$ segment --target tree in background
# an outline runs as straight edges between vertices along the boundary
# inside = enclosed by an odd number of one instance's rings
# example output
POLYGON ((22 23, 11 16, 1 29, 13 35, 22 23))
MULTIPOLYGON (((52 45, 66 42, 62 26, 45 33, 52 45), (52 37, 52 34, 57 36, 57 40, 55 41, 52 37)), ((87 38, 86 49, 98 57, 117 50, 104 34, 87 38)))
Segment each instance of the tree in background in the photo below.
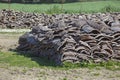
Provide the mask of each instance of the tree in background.
MULTIPOLYGON (((61 3, 61 0, 11 0, 11 2, 20 3, 61 3)), ((73 2, 77 2, 90 1, 102 1, 100 0, 65 0, 62 2, 66 3, 73 2)), ((8 0, 0 0, 0 2, 8 2, 8 0)), ((120 1, 118 0, 110 0, 113 1, 120 1)), ((104 1, 109 1, 107 0, 101 0, 104 1)))
MULTIPOLYGON (((11 0, 11 2, 20 3, 61 3, 61 1, 65 3, 66 2, 70 2, 81 1, 79 0, 11 0)), ((0 0, 2 2, 8 2, 8 0, 0 0)))

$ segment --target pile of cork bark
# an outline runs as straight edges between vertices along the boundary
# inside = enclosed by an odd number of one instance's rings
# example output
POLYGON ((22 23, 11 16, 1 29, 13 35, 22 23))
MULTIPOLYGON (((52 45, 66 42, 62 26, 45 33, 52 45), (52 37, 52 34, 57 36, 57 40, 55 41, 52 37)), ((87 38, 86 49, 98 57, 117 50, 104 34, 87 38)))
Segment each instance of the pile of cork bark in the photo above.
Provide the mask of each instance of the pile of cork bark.
MULTIPOLYGON (((76 26, 78 25, 79 27, 80 22, 78 21, 77 23, 76 20, 81 19, 93 21, 99 23, 97 24, 101 24, 103 23, 108 26, 110 27, 112 26, 116 26, 120 24, 119 22, 120 20, 119 21, 120 17, 120 13, 119 12, 117 13, 103 13, 87 14, 56 14, 50 15, 44 14, 28 13, 17 11, 12 10, 8 10, 2 9, 4 10, 0 10, 0 28, 5 29, 3 28, 18 29, 27 28, 29 29, 34 27, 35 26, 49 26, 53 24, 56 25, 58 24, 54 24, 59 22, 59 24, 61 24, 60 20, 62 20, 62 21, 66 23, 64 24, 69 24, 66 26, 69 26, 71 22, 76 24, 76 26)), ((75 26, 74 24, 73 26, 75 26)), ((116 29, 115 27, 114 29, 116 29)))
POLYGON ((56 62, 56 64, 60 64, 65 61, 69 61, 74 63, 81 62, 83 61, 88 62, 92 61, 96 63, 103 62, 111 60, 120 60, 120 13, 97 13, 95 14, 66 14, 52 15, 45 17, 45 14, 42 18, 44 17, 43 24, 41 25, 32 26, 32 30, 30 32, 26 33, 19 38, 19 45, 17 49, 21 51, 30 51, 34 54, 38 56, 42 56, 47 58, 56 62))

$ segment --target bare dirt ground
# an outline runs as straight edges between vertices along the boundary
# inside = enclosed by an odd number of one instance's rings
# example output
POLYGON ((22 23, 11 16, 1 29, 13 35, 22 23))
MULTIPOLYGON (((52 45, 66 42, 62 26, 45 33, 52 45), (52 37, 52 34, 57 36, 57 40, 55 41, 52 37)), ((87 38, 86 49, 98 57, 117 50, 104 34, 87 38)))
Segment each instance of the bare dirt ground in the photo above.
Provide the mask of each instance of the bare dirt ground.
MULTIPOLYGON (((120 73, 119 69, 118 71, 107 70, 103 68, 95 69, 81 68, 77 69, 63 70, 58 69, 57 71, 57 69, 53 69, 47 68, 47 66, 44 68, 32 68, 18 67, 14 67, 4 66, 4 64, 2 65, 0 65, 0 80, 120 80, 120 73)), ((11 48, 15 48, 18 44, 18 39, 20 35, 23 35, 21 34, 14 34, 16 33, 11 34, 7 33, 7 34, 0 33, 0 50, 2 51, 6 51, 6 52, 11 48)))
POLYGON ((57 70, 46 68, 33 68, 29 69, 31 68, 14 67, 9 67, 11 68, 0 68, 0 80, 120 80, 120 71, 112 71, 104 69, 96 70, 98 69, 92 69, 88 70, 90 69, 81 68, 77 69, 65 70, 57 70))
POLYGON ((0 50, 3 51, 7 51, 12 48, 16 48, 14 47, 18 45, 18 41, 19 37, 21 34, 14 34, 16 33, 11 34, 7 33, 8 34, 4 33, 6 34, 3 33, 0 33, 0 50))

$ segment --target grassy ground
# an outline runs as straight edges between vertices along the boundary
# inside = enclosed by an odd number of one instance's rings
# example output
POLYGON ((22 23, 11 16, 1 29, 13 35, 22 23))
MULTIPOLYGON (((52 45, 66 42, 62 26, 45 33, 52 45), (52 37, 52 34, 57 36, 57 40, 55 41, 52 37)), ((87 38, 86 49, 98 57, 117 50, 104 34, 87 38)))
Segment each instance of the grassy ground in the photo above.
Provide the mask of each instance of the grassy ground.
POLYGON ((120 70, 120 62, 117 62, 111 61, 98 64, 90 63, 83 63, 85 62, 77 64, 68 63, 64 63, 64 65, 62 66, 57 66, 53 63, 55 62, 49 61, 47 59, 39 57, 37 57, 32 54, 27 54, 29 53, 22 54, 14 52, 0 52, 0 66, 1 64, 0 68, 2 66, 10 67, 8 66, 24 67, 34 68, 33 67, 39 68, 43 68, 48 67, 46 68, 61 69, 67 69, 82 68, 87 68, 92 69, 96 68, 101 67, 111 70, 120 70))
POLYGON ((64 63, 64 65, 62 66, 57 66, 53 63, 55 62, 49 61, 47 59, 39 57, 37 57, 31 54, 26 54, 28 53, 24 54, 13 52, 0 52, 0 67, 7 66, 7 67, 14 66, 19 67, 23 67, 34 68, 32 67, 41 68, 45 68, 45 67, 53 69, 66 69, 64 70, 79 68, 87 68, 92 69, 101 67, 104 68, 111 70, 120 70, 120 62, 115 62, 111 61, 104 63, 97 64, 91 63, 83 63, 85 62, 76 64, 68 63, 64 63))
MULTIPOLYGON (((63 12, 68 13, 82 13, 80 12, 84 13, 88 13, 99 12, 109 12, 111 11, 116 12, 120 12, 120 1, 98 1, 94 2, 85 2, 69 3, 63 4, 63 9, 65 10, 61 11, 61 4, 11 4, 11 9, 22 11, 29 12, 45 13, 49 13, 50 14, 55 13, 59 13, 63 12)), ((0 9, 4 9, 4 8, 8 9, 8 4, 0 3, 0 9)))
POLYGON ((47 59, 35 56, 36 55, 25 53, 26 52, 22 52, 8 51, 12 48, 13 49, 17 48, 15 44, 17 44, 19 36, 20 36, 25 33, 16 33, 12 32, 7 33, 3 32, 4 33, 0 32, 0 80, 102 80, 119 80, 120 78, 120 62, 115 62, 111 61, 104 63, 99 64, 89 63, 82 63, 76 64, 66 63, 65 62, 63 66, 56 66, 53 61, 48 61, 47 59))
POLYGON ((44 58, 36 57, 37 56, 30 54, 26 54, 28 53, 24 54, 15 52, 0 52, 0 64, 7 64, 9 66, 26 67, 32 68, 35 67, 46 67, 44 66, 49 67, 55 67, 54 62, 50 61, 48 61, 48 60, 44 58))
POLYGON ((0 67, 9 66, 7 67, 11 66, 24 67, 28 67, 32 68, 34 67, 41 68, 48 67, 46 68, 61 69, 69 69, 73 68, 71 69, 76 68, 88 68, 92 69, 94 68, 101 67, 112 70, 120 70, 120 62, 115 62, 111 61, 104 63, 97 64, 91 63, 82 63, 76 64, 66 63, 65 62, 63 66, 56 66, 54 62, 52 61, 50 61, 44 58, 38 57, 35 56, 35 55, 27 53, 21 52, 17 52, 9 51, 10 49, 14 49, 18 46, 18 42, 17 44, 19 37, 20 36, 25 33, 10 33, 12 32, 2 33, 1 31, 0 36, 0 67))

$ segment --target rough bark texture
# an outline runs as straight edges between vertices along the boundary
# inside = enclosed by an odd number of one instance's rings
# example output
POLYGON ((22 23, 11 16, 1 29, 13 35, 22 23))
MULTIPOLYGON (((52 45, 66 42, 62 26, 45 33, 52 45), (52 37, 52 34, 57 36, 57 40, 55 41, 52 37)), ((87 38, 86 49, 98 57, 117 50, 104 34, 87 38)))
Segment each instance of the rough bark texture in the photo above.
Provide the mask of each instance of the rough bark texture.
POLYGON ((81 62, 83 61, 90 62, 91 60, 95 62, 95 63, 107 61, 112 59, 113 60, 120 60, 120 13, 106 13, 86 14, 63 14, 55 15, 37 14, 27 13, 10 11, 2 10, 0 13, 2 12, 1 16, 0 17, 0 25, 4 25, 5 28, 32 28, 32 31, 27 33, 20 37, 19 42, 18 50, 26 51, 30 51, 34 54, 41 56, 47 57, 49 59, 53 60, 57 63, 55 64, 60 64, 65 61, 76 62, 81 62), (16 26, 11 26, 11 25, 15 25, 16 26))

